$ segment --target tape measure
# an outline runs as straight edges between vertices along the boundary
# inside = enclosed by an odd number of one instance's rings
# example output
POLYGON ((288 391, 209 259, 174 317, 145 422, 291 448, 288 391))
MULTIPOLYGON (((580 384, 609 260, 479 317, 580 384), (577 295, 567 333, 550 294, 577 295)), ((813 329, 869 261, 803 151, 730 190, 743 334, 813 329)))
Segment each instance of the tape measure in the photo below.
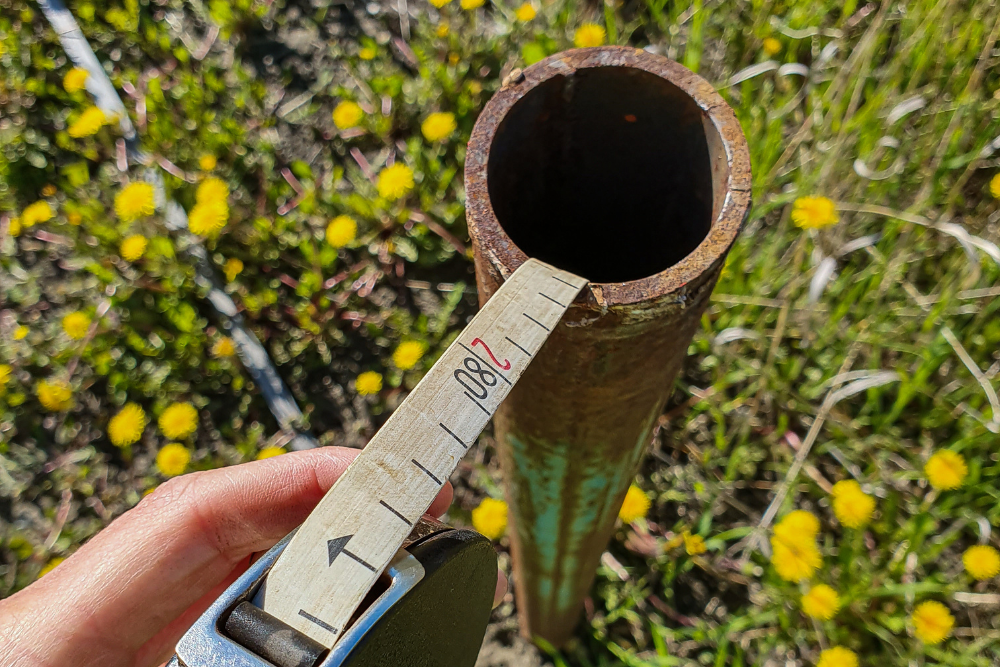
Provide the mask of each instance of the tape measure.
MULTIPOLYGON (((401 404, 298 529, 230 587, 180 641, 175 664, 197 667, 208 665, 304 664, 346 665, 344 658, 378 628, 372 623, 388 611, 387 599, 398 605, 428 571, 426 565, 440 571, 441 553, 472 554, 474 541, 466 531, 439 530, 429 538, 420 538, 423 514, 586 283, 586 279, 529 258, 503 284, 401 404), (286 654, 294 646, 310 646, 301 662, 269 661, 257 663, 232 657, 241 645, 231 637, 217 636, 235 614, 241 621, 229 625, 252 628, 257 646, 266 646, 270 637, 292 633, 295 642, 278 641, 286 654), (370 608, 358 610, 381 576, 384 580, 377 599, 367 601, 370 608), (420 560, 411 551, 437 543, 436 560, 425 552, 420 560), (408 537, 412 543, 409 551, 402 548, 408 537), (229 657, 219 662, 220 651, 229 657)), ((415 621, 422 623, 448 611, 438 607, 415 621)), ((431 579, 444 591, 444 576, 437 576, 419 584, 429 591, 431 579)), ((490 548, 493 564, 490 577, 495 577, 495 556, 490 548)), ((451 613, 465 613, 459 603, 451 613)), ((481 632, 474 645, 477 651, 482 638, 481 632)), ((432 660, 418 664, 449 664, 432 660)))

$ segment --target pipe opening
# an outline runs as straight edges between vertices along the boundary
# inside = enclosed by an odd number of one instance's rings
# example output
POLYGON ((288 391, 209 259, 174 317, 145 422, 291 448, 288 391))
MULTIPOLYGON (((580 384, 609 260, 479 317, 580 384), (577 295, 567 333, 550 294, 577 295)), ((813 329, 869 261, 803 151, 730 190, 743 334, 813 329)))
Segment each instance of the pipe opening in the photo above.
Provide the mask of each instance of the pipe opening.
POLYGON ((713 202, 712 170, 702 113, 693 99, 668 81, 644 70, 624 66, 579 69, 571 76, 553 76, 526 93, 506 114, 492 141, 486 179, 490 200, 499 224, 514 243, 528 255, 601 283, 626 282, 654 275, 681 261, 707 236, 712 222, 713 202))

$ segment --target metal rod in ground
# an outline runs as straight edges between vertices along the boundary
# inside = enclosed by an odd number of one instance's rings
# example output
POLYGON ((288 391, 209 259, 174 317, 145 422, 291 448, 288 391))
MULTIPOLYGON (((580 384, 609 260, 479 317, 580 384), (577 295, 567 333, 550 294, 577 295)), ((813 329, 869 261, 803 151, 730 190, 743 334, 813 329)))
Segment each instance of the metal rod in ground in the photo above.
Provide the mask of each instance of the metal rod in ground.
MULTIPOLYGON (((309 434, 296 430, 304 418, 292 395, 283 382, 265 350, 256 337, 246 326, 235 304, 222 287, 204 249, 193 235, 187 234, 186 255, 195 261, 199 284, 208 288, 207 299, 221 318, 223 327, 232 338, 242 363, 259 389, 281 428, 290 437, 289 444, 293 450, 317 448, 320 444, 309 434)), ((39 6, 56 33, 62 46, 76 66, 86 69, 89 74, 85 85, 98 107, 108 115, 117 118, 126 143, 127 162, 147 163, 149 158, 140 150, 137 133, 115 88, 100 64, 72 14, 60 0, 39 0, 39 6)), ((174 232, 186 234, 188 226, 187 216, 180 205, 166 197, 162 176, 154 169, 147 169, 144 178, 155 187, 157 209, 164 212, 165 225, 174 232)))
POLYGON ((283 431, 291 437, 288 443, 290 448, 297 451, 319 447, 319 443, 309 433, 299 430, 303 415, 290 391, 284 383, 263 346, 248 327, 233 300, 225 291, 212 266, 206 251, 194 235, 187 234, 187 216, 180 205, 172 200, 166 200, 162 175, 150 168, 146 173, 146 180, 154 184, 158 198, 164 198, 164 222, 169 229, 187 236, 187 244, 183 250, 184 254, 194 261, 197 272, 196 281, 207 289, 206 300, 212 305, 219 317, 222 326, 233 340, 240 359, 283 431))
POLYGON ((671 60, 628 47, 603 47, 558 53, 511 77, 483 111, 472 133, 466 160, 467 211, 481 301, 485 301, 526 258, 532 256, 590 279, 591 285, 582 292, 497 414, 495 428, 511 514, 514 575, 522 632, 560 646, 571 636, 628 486, 632 481, 729 250, 750 207, 750 165, 746 142, 733 112, 707 82, 671 60))

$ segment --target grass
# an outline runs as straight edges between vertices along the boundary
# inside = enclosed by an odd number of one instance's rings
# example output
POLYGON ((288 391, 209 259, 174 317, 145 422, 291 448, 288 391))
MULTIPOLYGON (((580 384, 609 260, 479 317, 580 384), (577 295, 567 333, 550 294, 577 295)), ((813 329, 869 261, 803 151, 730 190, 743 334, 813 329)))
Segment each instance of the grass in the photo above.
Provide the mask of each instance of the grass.
MULTIPOLYGON (((999 544, 991 529, 1000 519, 994 378, 999 369, 998 264, 992 256, 1000 210, 987 185, 1000 166, 990 143, 1000 135, 1000 16, 994 3, 719 2, 650 0, 593 6, 553 0, 528 24, 514 21, 514 6, 491 4, 478 10, 414 5, 408 41, 394 40, 397 17, 343 4, 124 2, 68 3, 123 99, 169 194, 190 211, 204 154, 231 190, 229 226, 204 244, 220 275, 227 259, 240 258, 245 268, 227 285, 302 406, 310 429, 323 444, 363 444, 474 311, 460 176, 465 142, 478 113, 508 71, 572 45, 573 30, 586 20, 604 25, 610 40, 651 48, 697 70, 720 88, 742 122, 753 157, 755 205, 746 229, 733 250, 637 482, 654 498, 649 517, 621 529, 610 547, 575 642, 548 657, 555 665, 815 664, 822 648, 840 644, 857 652, 863 665, 991 665, 1000 660, 997 581, 976 582, 963 570, 961 554, 975 543, 999 544), (768 557, 768 507, 777 519, 797 507, 820 517, 823 564, 811 581, 837 589, 843 609, 829 621, 813 621, 801 613, 802 586, 779 579, 768 557), (865 529, 843 528, 829 505, 832 483, 855 478, 876 501, 876 516, 865 529), (934 646, 919 642, 909 616, 926 599, 945 603, 956 620, 951 637, 934 646), (922 467, 932 453, 945 449, 961 453, 970 468, 963 487, 945 492, 930 489, 922 467), (838 203, 840 223, 818 231, 801 231, 789 218, 795 198, 823 195, 838 203), (399 201, 380 199, 372 178, 391 158, 414 168, 417 188, 399 201), (423 118, 435 110, 454 112, 459 130, 442 142, 430 143, 419 132, 423 118), (359 221, 358 239, 338 251, 324 242, 325 224, 342 213, 359 221), (359 132, 344 134, 333 128, 330 111, 343 99, 359 101, 366 113, 359 132), (424 343, 428 351, 412 370, 393 365, 391 352, 407 339, 424 343), (370 369, 386 376, 380 394, 358 397, 353 378, 370 369), (685 530, 705 537, 706 553, 689 555, 671 540, 685 530), (782 48, 770 57, 762 49, 769 36, 782 48)), ((66 93, 60 82, 71 66, 35 4, 6 0, 0 4, 0 360, 14 369, 0 397, 1 595, 22 588, 162 480, 154 455, 167 441, 152 424, 138 443, 116 449, 105 435, 108 421, 128 400, 142 405, 152 421, 175 400, 199 407, 199 430, 184 443, 193 454, 191 470, 250 460, 275 440, 276 423, 238 362, 209 353, 222 334, 183 249, 190 239, 166 231, 158 215, 127 226, 113 215, 113 199, 127 176, 118 171, 115 127, 81 140, 68 137, 67 126, 89 103, 85 93, 66 93), (70 378, 77 407, 53 414, 39 404, 33 388, 49 377, 70 378), (57 217, 10 237, 8 220, 42 197, 51 202, 57 217), (93 316, 106 307, 92 338, 72 342, 60 329, 62 315, 79 310, 93 316), (134 232, 151 239, 145 258, 133 265, 117 257, 121 239, 134 232)), ((497 487, 495 456, 486 436, 459 476, 457 520, 497 487)), ((511 628, 511 603, 497 611, 496 623, 511 628)))

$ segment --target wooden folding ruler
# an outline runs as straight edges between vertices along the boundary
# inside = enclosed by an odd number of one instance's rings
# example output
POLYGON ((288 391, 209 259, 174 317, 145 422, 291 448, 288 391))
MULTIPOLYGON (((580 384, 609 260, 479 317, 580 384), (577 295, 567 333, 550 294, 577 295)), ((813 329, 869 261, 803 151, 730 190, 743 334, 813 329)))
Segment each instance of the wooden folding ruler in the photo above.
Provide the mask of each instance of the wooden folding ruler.
MULTIPOLYGON (((207 612, 215 626, 226 623, 222 616, 240 600, 252 600, 254 607, 242 604, 256 616, 277 620, 318 645, 344 651, 337 643, 351 631, 358 642, 358 608, 387 567, 401 562, 401 547, 442 487, 587 281, 538 261, 529 259, 503 284, 402 403, 269 564, 269 571, 235 582, 232 594, 207 612)), ((179 664, 196 667, 195 650, 185 657, 182 647, 193 647, 197 639, 186 635, 178 647, 179 664)), ((204 664, 257 664, 210 661, 204 664)), ((322 665, 345 664, 323 659, 322 665)), ((197 634, 198 623, 187 635, 197 634)), ((305 660, 299 664, 321 664, 305 660)))

